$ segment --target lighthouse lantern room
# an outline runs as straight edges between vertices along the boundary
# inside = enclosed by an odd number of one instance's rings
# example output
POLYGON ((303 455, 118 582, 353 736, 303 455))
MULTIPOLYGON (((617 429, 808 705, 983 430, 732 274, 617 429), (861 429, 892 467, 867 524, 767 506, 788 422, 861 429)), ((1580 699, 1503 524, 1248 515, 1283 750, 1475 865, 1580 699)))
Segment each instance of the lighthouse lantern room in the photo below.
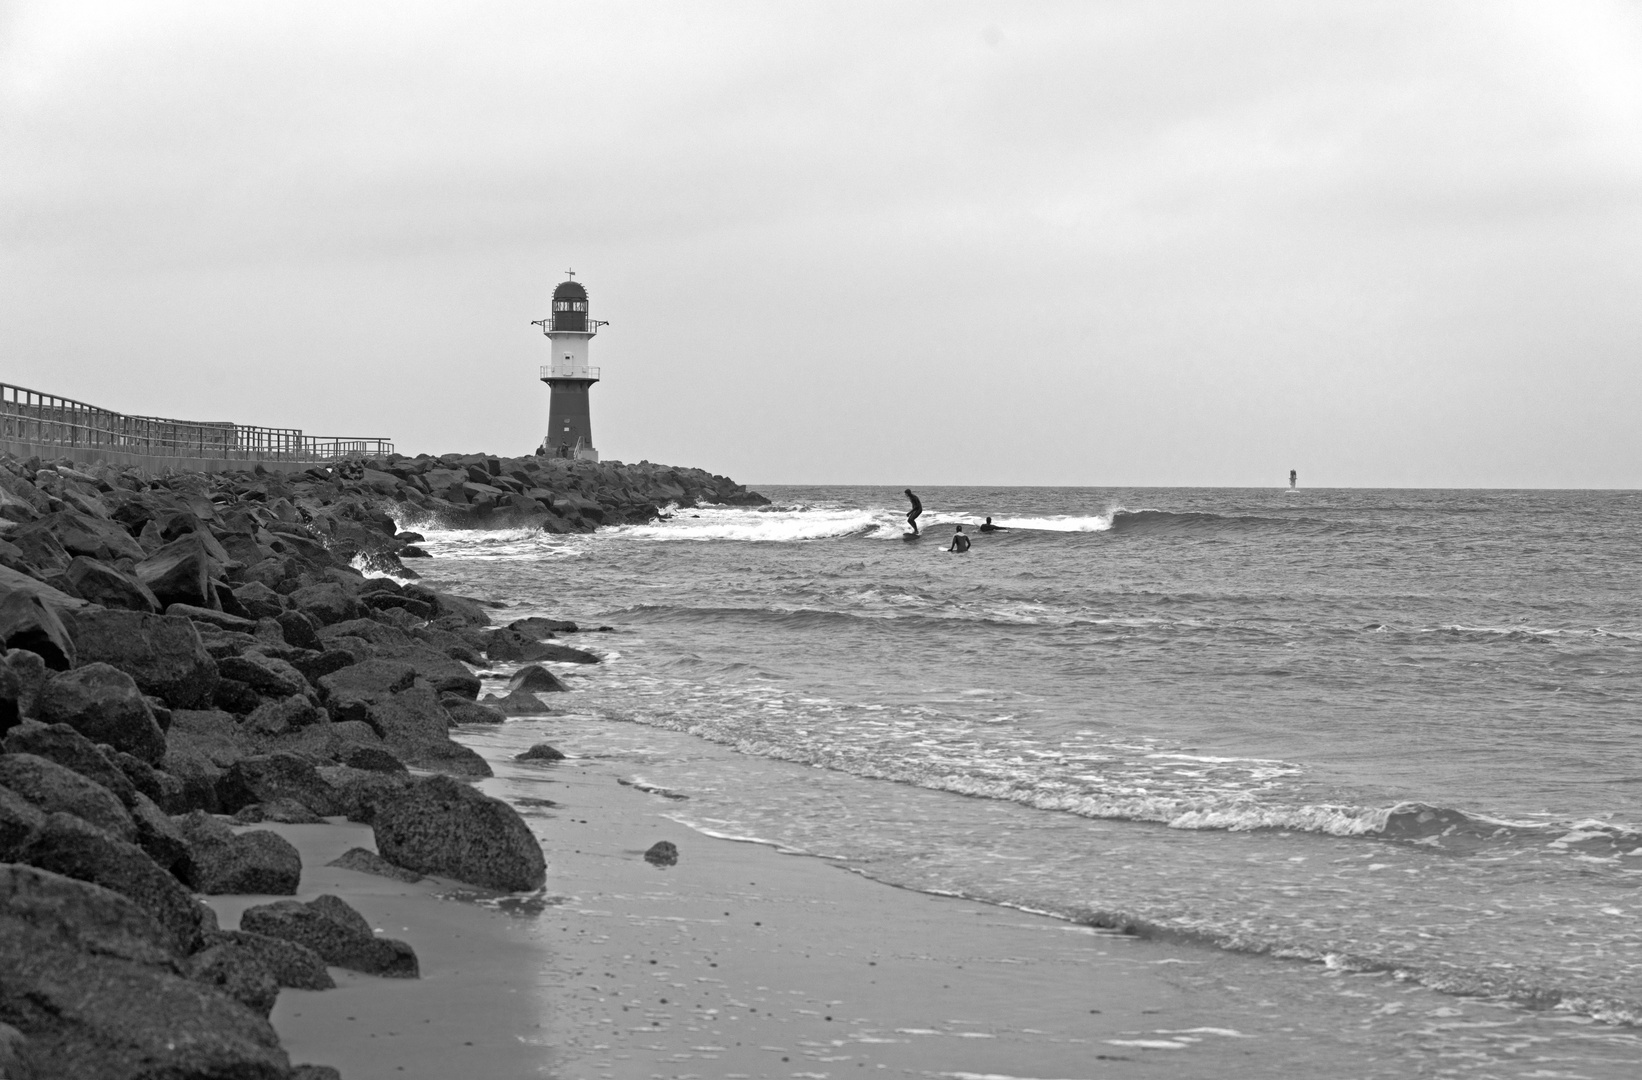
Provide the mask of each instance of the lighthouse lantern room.
POLYGON ((553 293, 552 315, 532 323, 542 327, 550 342, 550 362, 540 367, 540 377, 551 389, 548 430, 540 452, 551 456, 597 461, 599 456, 591 438, 590 407, 590 388, 600 377, 600 369, 588 364, 590 339, 608 322, 591 320, 586 288, 574 279, 574 271, 567 271, 567 280, 558 284, 553 293))

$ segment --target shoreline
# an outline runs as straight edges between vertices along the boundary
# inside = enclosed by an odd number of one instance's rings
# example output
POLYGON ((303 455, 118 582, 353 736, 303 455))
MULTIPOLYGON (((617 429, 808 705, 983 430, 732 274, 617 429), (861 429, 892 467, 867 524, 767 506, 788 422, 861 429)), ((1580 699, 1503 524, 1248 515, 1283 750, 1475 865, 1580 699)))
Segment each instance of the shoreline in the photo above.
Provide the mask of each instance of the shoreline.
MULTIPOLYGON (((816 856, 784 853, 765 843, 711 837, 665 817, 664 800, 622 783, 622 770, 608 763, 576 758, 544 768, 486 755, 497 775, 477 786, 500 797, 550 790, 557 807, 526 807, 527 819, 549 855, 545 903, 509 906, 445 880, 409 885, 324 865, 328 853, 370 841, 366 826, 274 826, 302 849, 307 867, 298 898, 335 890, 384 932, 407 939, 426 960, 418 984, 353 976, 332 991, 283 993, 272 1018, 292 1056, 339 1067, 344 1077, 435 1076, 454 1068, 486 1076, 813 1076, 859 1069, 922 1076, 1061 1076, 1150 1074, 1163 1056, 1173 1076, 1267 1075, 1295 1058, 1266 1039, 1229 1027, 1223 1003, 1171 976, 1204 960, 1200 953, 967 899, 942 897, 881 883, 816 856), (680 854, 676 867, 651 867, 642 855, 657 840, 673 841, 680 854), (461 1002, 462 1024, 440 1023, 440 1007, 461 1002)), ((225 926, 256 897, 215 901, 225 926)))

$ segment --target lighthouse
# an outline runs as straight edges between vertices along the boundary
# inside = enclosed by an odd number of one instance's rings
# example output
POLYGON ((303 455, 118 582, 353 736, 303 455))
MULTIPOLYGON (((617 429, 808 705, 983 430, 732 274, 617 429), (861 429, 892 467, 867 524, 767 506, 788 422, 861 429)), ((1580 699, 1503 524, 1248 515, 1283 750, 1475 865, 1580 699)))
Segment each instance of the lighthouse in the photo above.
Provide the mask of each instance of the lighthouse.
POLYGON ((572 269, 553 292, 551 316, 531 324, 541 326, 550 343, 550 362, 540 367, 540 379, 551 388, 548 430, 540 452, 547 455, 597 461, 598 455, 591 437, 590 408, 590 388, 600 377, 600 369, 588 364, 590 339, 608 322, 590 319, 587 289, 576 280, 572 269))

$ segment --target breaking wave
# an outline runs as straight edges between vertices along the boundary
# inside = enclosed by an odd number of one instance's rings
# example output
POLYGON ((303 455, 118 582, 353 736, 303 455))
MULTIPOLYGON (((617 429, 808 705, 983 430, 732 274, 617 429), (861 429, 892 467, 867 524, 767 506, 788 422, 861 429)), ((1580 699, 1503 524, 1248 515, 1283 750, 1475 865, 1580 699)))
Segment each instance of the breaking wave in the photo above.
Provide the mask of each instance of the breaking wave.
POLYGON ((866 534, 879 529, 885 524, 882 513, 864 509, 772 505, 755 509, 706 507, 688 510, 675 510, 666 517, 647 524, 615 526, 601 530, 601 535, 632 540, 693 541, 793 542, 827 539, 866 534))
POLYGON ((1469 854, 1488 848, 1535 848, 1551 854, 1572 854, 1608 858, 1642 852, 1642 831, 1593 820, 1569 823, 1509 822, 1456 809, 1409 802, 1387 807, 1357 807, 1338 805, 1290 805, 1260 802, 1253 797, 1221 801, 1174 797, 1164 794, 1105 793, 1024 787, 975 777, 949 774, 908 780, 921 786, 977 797, 1005 799, 1040 809, 1066 812, 1086 817, 1159 823, 1175 829, 1236 832, 1267 830, 1368 838, 1432 848, 1452 854, 1469 854))

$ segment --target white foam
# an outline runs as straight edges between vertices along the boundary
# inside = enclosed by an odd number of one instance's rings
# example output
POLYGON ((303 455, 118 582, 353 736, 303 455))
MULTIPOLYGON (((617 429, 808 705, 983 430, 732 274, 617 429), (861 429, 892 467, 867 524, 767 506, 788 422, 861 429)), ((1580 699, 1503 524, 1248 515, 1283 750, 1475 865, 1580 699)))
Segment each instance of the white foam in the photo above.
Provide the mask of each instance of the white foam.
POLYGON ((1038 1078, 1023 1077, 1012 1074, 980 1073, 968 1072, 944 1072, 935 1075, 953 1080, 1038 1080, 1038 1078))
POLYGON ((1120 508, 1106 513, 1086 516, 1070 515, 1060 515, 1041 517, 1028 517, 994 518, 994 524, 1010 529, 1064 532, 1103 532, 1111 529, 1114 516, 1122 510, 1120 508))
POLYGON ((725 540, 755 542, 791 542, 833 538, 876 531, 889 525, 891 521, 886 512, 852 508, 799 507, 742 508, 711 507, 676 511, 671 517, 640 525, 615 526, 600 530, 600 535, 624 539, 662 541, 698 541, 725 540))
POLYGON ((1104 1041, 1111 1045, 1131 1047, 1146 1049, 1166 1049, 1175 1050, 1186 1049, 1189 1044, 1172 1041, 1137 1039, 1129 1040, 1109 1039, 1104 1041))

